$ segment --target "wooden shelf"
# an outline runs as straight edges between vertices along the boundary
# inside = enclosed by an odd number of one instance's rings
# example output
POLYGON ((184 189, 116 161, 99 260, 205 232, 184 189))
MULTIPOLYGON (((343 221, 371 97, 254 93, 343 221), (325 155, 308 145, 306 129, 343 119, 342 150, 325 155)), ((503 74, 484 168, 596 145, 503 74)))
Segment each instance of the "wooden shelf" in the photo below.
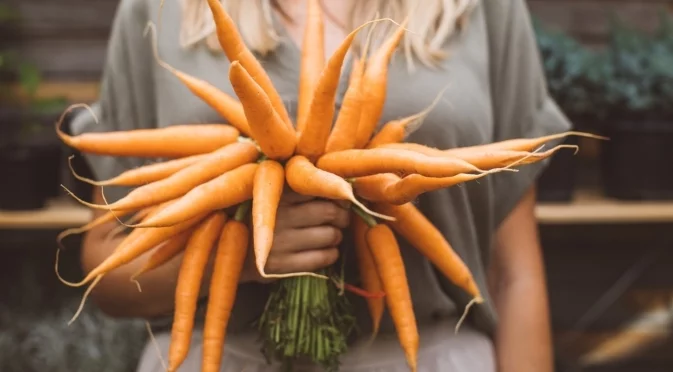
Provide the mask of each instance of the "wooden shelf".
MULTIPOLYGON (((673 222, 673 201, 630 202, 607 199, 596 192, 579 190, 571 203, 540 203, 537 207, 536 211, 538 219, 541 224, 553 225, 574 224, 616 224, 639 223, 658 223, 673 222)), ((46 208, 33 211, 0 211, 0 229, 52 229, 76 227, 85 224, 90 220, 92 213, 89 209, 78 204, 71 199, 60 198, 49 202, 46 208)))
POLYGON ((540 224, 615 224, 646 223, 660 223, 673 222, 673 201, 624 201, 609 199, 592 190, 580 190, 576 192, 574 200, 569 203, 539 203, 536 212, 540 224))
POLYGON ((64 229, 72 227, 77 227, 86 224, 91 218, 92 214, 91 210, 76 203, 71 200, 62 198, 58 198, 49 202, 45 208, 39 210, 21 211, 0 211, 0 229, 64 229))

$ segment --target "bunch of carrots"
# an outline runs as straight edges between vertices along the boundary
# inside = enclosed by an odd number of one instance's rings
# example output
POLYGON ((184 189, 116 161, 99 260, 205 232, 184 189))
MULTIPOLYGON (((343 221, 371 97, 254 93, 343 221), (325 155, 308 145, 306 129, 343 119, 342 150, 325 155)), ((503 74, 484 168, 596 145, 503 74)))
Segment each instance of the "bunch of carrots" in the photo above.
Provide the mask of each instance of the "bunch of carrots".
POLYGON ((370 20, 350 33, 326 61, 324 56, 322 15, 318 0, 310 0, 301 64, 297 119, 293 123, 280 97, 260 63, 244 43, 235 25, 218 0, 208 0, 222 49, 230 61, 229 78, 237 97, 232 97, 206 82, 177 70, 161 60, 154 44, 157 61, 226 120, 226 124, 177 125, 159 129, 68 135, 55 127, 63 143, 84 153, 145 158, 163 158, 168 160, 129 170, 111 179, 99 181, 80 179, 101 186, 129 186, 135 188, 120 200, 102 205, 80 202, 108 212, 82 228, 65 231, 60 237, 84 231, 102 223, 116 220, 133 230, 107 259, 72 286, 88 285, 87 294, 104 275, 151 250, 151 256, 133 280, 184 253, 175 292, 175 311, 167 370, 175 371, 187 357, 203 272, 210 255, 215 257, 204 327, 202 371, 219 371, 226 331, 247 249, 251 245, 256 267, 262 277, 278 279, 258 324, 265 350, 287 363, 303 355, 333 371, 338 368, 338 358, 346 349, 346 339, 354 324, 343 290, 345 285, 330 268, 316 272, 275 275, 264 272, 273 240, 277 208, 285 185, 300 194, 350 202, 357 260, 363 289, 349 287, 366 297, 375 335, 387 307, 411 371, 416 371, 419 338, 403 260, 395 234, 402 236, 454 283, 471 295, 475 304, 484 301, 470 271, 444 237, 411 202, 421 194, 451 186, 546 159, 565 146, 561 145, 540 153, 539 146, 571 134, 598 137, 578 132, 567 132, 539 138, 511 140, 470 147, 444 150, 403 142, 437 101, 416 115, 387 122, 377 131, 385 100, 388 64, 404 33, 406 20, 399 24, 389 19, 370 20), (359 30, 384 20, 399 26, 368 56, 371 31, 350 77, 341 110, 335 114, 335 98, 343 63, 359 30))

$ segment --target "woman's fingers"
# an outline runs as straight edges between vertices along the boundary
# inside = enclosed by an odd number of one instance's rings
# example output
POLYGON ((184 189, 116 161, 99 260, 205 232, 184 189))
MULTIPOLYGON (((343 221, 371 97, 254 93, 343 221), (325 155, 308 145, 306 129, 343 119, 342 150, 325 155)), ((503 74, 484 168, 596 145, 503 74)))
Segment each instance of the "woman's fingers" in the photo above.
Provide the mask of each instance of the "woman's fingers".
POLYGON ((312 227, 299 229, 291 229, 282 231, 275 236, 272 251, 275 254, 295 253, 307 250, 323 249, 323 248, 336 246, 341 242, 342 234, 340 230, 332 226, 326 225, 312 227))
POLYGON ((349 224, 349 214, 347 210, 330 201, 317 200, 299 204, 293 205, 283 208, 279 208, 277 219, 277 226, 278 230, 290 228, 301 228, 326 224, 342 228, 347 228, 349 224))
POLYGON ((309 201, 314 199, 316 197, 299 194, 293 191, 286 186, 285 190, 280 200, 281 204, 286 205, 290 205, 308 202, 309 201))
POLYGON ((324 249, 308 250, 295 253, 291 253, 287 254, 270 256, 265 269, 266 273, 283 274, 297 272, 310 272, 318 270, 333 264, 338 259, 339 253, 337 248, 328 248, 324 249))

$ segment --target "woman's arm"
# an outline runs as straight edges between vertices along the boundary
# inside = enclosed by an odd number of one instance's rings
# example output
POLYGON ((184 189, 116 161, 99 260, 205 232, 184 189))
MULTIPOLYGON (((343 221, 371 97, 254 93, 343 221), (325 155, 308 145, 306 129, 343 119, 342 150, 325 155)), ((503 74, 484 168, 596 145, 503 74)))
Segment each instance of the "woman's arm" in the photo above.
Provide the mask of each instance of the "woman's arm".
POLYGON ((496 345, 499 372, 553 372, 553 357, 546 280, 537 230, 537 223, 534 212, 535 204, 535 188, 532 187, 503 222, 497 232, 490 281, 499 318, 499 323, 496 333, 496 345))

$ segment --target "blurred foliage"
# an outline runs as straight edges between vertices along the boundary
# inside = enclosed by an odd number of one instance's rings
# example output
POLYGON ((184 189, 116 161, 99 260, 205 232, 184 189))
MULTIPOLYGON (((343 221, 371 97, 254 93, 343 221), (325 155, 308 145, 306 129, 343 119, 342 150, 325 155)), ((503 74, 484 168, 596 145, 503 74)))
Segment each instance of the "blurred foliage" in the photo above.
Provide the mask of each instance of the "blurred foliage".
POLYGON ((650 34, 629 27, 618 21, 613 21, 609 52, 613 73, 607 85, 613 116, 636 116, 640 118, 655 119, 673 119, 673 52, 673 23, 670 15, 662 15, 661 25, 656 33, 650 34))
MULTIPOLYGON (((18 130, 14 131, 15 135, 10 138, 4 138, 1 144, 9 144, 29 138, 48 129, 39 120, 39 116, 52 115, 62 110, 68 102, 62 98, 43 99, 36 97, 36 93, 42 81, 41 71, 34 65, 26 62, 16 53, 12 51, 0 50, 0 74, 5 79, 0 82, 0 99, 4 102, 16 102, 16 97, 6 96, 13 94, 14 90, 9 88, 17 81, 27 97, 27 102, 19 108, 21 115, 15 115, 19 123, 11 123, 18 126, 18 130)), ((6 4, 0 4, 0 26, 20 21, 20 14, 6 4)))
POLYGON ((622 22, 613 17, 611 25, 610 39, 605 50, 589 49, 567 34, 544 26, 536 19, 534 26, 550 93, 570 118, 580 118, 590 127, 614 118, 622 119, 631 117, 640 119, 661 120, 673 119, 673 44, 673 18, 668 14, 662 14, 660 26, 656 33, 648 33, 627 26, 622 22))
POLYGON ((536 20, 535 25, 538 46, 541 54, 544 69, 550 94, 557 102, 567 115, 573 118, 604 119, 610 109, 605 96, 605 84, 612 73, 607 54, 589 50, 572 37, 563 32, 544 27, 540 22, 536 20))

